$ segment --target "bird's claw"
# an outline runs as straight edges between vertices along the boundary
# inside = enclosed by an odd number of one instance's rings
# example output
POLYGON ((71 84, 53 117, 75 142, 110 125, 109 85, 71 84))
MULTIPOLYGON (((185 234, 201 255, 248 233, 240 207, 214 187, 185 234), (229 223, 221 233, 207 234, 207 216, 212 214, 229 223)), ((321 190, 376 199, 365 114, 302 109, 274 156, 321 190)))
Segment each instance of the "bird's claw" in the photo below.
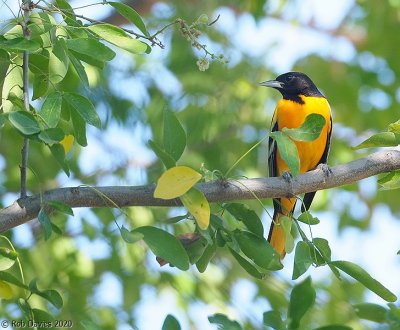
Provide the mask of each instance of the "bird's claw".
POLYGON ((329 176, 333 175, 333 173, 331 169, 328 165, 329 164, 322 163, 317 166, 317 168, 322 171, 323 171, 323 172, 326 177, 331 177, 329 176))
POLYGON ((282 177, 287 183, 291 183, 292 181, 292 176, 290 172, 285 171, 282 173, 282 177))

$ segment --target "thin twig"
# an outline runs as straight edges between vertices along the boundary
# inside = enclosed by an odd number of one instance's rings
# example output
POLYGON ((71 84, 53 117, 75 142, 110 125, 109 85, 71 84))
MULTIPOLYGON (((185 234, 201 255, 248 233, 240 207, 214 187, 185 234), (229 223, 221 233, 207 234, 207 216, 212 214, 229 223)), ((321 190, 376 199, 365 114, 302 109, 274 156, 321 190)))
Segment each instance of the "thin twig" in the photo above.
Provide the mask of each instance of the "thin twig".
POLYGON ((218 14, 218 16, 211 22, 206 25, 211 26, 214 24, 219 20, 220 16, 220 14, 218 14))
MULTIPOLYGON (((36 5, 35 7, 44 11, 53 12, 59 12, 65 15, 72 15, 78 18, 80 18, 94 24, 110 24, 103 21, 90 18, 83 15, 77 14, 68 10, 56 7, 52 4, 52 8, 39 5, 36 5)), ((157 35, 162 32, 169 27, 177 22, 173 22, 168 24, 160 30, 155 33, 155 34, 148 36, 138 33, 130 29, 120 27, 121 29, 130 34, 135 36, 138 39, 145 39, 151 42, 152 45, 156 45, 161 48, 165 48, 161 41, 157 39, 157 35)))
MULTIPOLYGON (((20 174, 21 178, 20 193, 21 198, 25 197, 27 196, 26 177, 27 167, 28 163, 29 149, 29 139, 25 137, 23 143, 21 151, 21 158, 20 174)), ((25 111, 29 111, 30 104, 29 103, 29 77, 28 73, 29 59, 29 53, 26 49, 23 53, 23 95, 25 111)), ((31 7, 31 0, 24 0, 22 6, 24 20, 23 21, 23 31, 25 39, 30 37, 30 32, 28 28, 29 19, 31 7)))

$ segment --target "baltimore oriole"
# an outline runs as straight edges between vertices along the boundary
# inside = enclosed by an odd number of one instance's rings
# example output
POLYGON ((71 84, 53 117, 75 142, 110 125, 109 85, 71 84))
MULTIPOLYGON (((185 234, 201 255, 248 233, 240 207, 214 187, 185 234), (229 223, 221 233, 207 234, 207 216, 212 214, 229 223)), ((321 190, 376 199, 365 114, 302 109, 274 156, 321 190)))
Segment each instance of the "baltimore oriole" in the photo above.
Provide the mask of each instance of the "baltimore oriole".
MULTIPOLYGON (((271 127, 271 131, 280 131, 283 127, 292 128, 296 128, 301 126, 308 115, 314 113, 322 115, 326 122, 318 138, 310 142, 304 142, 294 141, 297 147, 300 163, 300 174, 314 169, 320 164, 326 164, 330 145, 332 126, 331 110, 328 102, 309 77, 303 73, 297 72, 289 72, 278 76, 275 80, 271 80, 260 83, 260 85, 276 89, 281 93, 283 97, 278 103, 273 116, 271 127)), ((284 233, 280 225, 280 218, 283 216, 291 216, 294 210, 296 202, 296 197, 291 198, 277 198, 273 200, 274 210, 273 221, 270 228, 268 239, 271 244, 283 259, 285 255, 285 238, 284 233)), ((270 176, 281 176, 289 171, 287 164, 283 161, 273 139, 269 137, 269 155, 268 159, 270 176)), ((308 210, 312 202, 316 192, 311 192, 304 195, 302 210, 308 210)))

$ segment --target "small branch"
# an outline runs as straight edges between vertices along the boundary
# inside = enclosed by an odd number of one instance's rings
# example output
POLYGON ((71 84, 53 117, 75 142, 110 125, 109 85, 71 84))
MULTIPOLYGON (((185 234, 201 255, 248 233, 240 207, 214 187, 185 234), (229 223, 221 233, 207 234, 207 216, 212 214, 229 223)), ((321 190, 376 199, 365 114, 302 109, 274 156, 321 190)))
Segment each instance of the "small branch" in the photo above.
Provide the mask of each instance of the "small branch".
MULTIPOLYGON (((267 198, 286 197, 294 195, 346 185, 374 175, 400 169, 400 150, 387 150, 374 153, 365 157, 346 164, 336 166, 332 168, 332 174, 328 178, 321 169, 317 169, 295 177, 290 184, 280 177, 236 180, 221 180, 198 184, 197 186, 205 195, 209 202, 225 202, 235 200, 248 200, 258 198, 267 198)), ((156 206, 176 206, 181 205, 180 199, 166 200, 158 199, 153 197, 155 184, 146 186, 86 187, 62 188, 50 190, 39 196, 21 198, 5 209, 0 210, 0 233, 8 230, 35 218, 43 204, 51 200, 57 200, 65 203, 73 207, 103 207, 156 206)))
MULTIPOLYGON (((26 177, 27 168, 29 152, 29 139, 24 137, 23 145, 21 151, 21 158, 20 175, 21 179, 20 190, 20 194, 21 198, 25 197, 27 196, 26 177)), ((25 50, 23 53, 23 96, 25 111, 29 111, 30 106, 29 101, 29 74, 28 70, 29 62, 29 52, 25 50)), ((24 20, 22 25, 24 37, 29 39, 30 35, 30 32, 28 28, 29 18, 32 4, 30 0, 24 0, 22 6, 24 20)))
MULTIPOLYGON (((73 15, 78 18, 85 20, 93 24, 110 24, 103 21, 98 20, 87 17, 83 15, 77 14, 68 10, 62 9, 52 5, 52 8, 45 7, 40 5, 36 5, 35 7, 44 11, 53 12, 59 12, 65 15, 73 15)), ((165 26, 159 31, 152 35, 148 36, 138 33, 130 29, 119 27, 123 30, 128 33, 134 35, 138 39, 145 39, 151 42, 152 45, 156 45, 163 49, 164 47, 161 41, 157 39, 157 35, 176 23, 175 21, 172 23, 170 23, 165 26)))

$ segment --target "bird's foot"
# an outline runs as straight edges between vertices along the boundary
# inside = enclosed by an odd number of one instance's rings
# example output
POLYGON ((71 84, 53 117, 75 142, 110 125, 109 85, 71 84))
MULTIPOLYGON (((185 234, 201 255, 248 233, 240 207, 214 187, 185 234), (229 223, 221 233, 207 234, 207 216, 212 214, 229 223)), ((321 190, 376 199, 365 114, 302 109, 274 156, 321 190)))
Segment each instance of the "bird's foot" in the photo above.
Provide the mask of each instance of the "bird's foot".
POLYGON ((284 181, 288 184, 288 190, 287 197, 290 198, 294 197, 295 196, 293 192, 293 178, 291 173, 286 171, 282 172, 282 177, 284 181))
POLYGON ((328 165, 329 164, 322 163, 317 166, 317 169, 322 170, 326 178, 327 177, 331 177, 329 176, 333 175, 333 173, 331 169, 328 165))
POLYGON ((287 183, 291 183, 292 182, 292 178, 293 178, 290 172, 285 171, 282 173, 282 177, 287 183))

